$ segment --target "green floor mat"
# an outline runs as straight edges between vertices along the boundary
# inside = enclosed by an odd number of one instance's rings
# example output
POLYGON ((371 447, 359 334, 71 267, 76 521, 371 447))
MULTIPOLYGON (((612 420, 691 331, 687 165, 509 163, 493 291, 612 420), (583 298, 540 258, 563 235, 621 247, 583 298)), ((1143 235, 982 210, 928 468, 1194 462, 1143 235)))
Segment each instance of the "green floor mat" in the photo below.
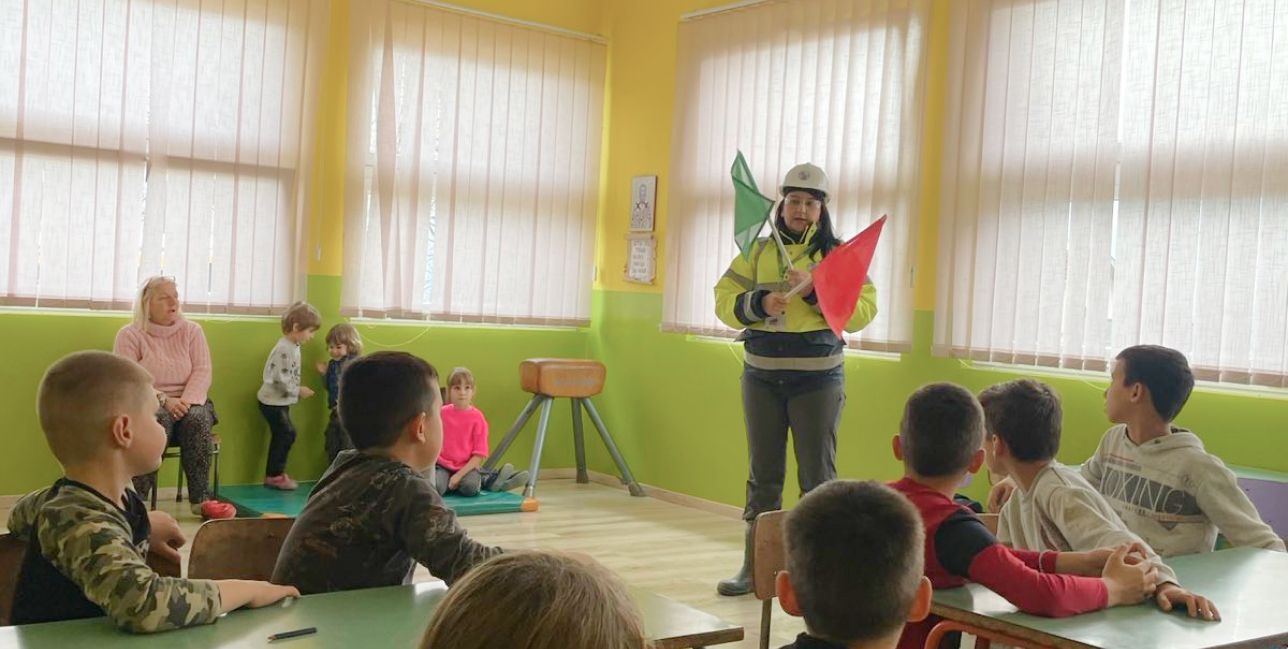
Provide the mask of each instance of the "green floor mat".
MULTIPOLYGON (((219 492, 219 498, 236 506, 240 517, 279 516, 295 517, 301 512, 315 482, 299 482, 299 488, 294 491, 284 491, 268 488, 258 484, 221 486, 219 492)), ((445 504, 461 516, 528 511, 536 511, 538 502, 534 499, 525 500, 521 495, 507 492, 486 492, 474 497, 451 495, 444 497, 445 504)))

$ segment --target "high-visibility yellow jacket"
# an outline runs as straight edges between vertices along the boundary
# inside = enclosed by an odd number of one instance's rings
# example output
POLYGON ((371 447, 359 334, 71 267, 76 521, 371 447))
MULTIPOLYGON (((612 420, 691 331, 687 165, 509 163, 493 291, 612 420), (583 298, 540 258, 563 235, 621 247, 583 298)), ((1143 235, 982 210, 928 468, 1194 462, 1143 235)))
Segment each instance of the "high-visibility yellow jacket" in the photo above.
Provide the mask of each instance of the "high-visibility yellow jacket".
MULTIPOLYGON (((714 288, 717 318, 732 328, 745 330, 739 339, 744 340, 747 364, 761 369, 778 370, 828 370, 840 365, 844 343, 832 333, 820 311, 814 294, 794 296, 788 303, 781 322, 769 322, 760 302, 770 292, 788 292, 791 286, 784 280, 789 266, 781 260, 777 245, 767 237, 758 240, 749 259, 737 255, 714 288)), ((812 227, 798 237, 783 230, 785 247, 793 267, 799 270, 809 270, 821 260, 819 252, 807 257, 806 252, 816 230, 812 227)), ((853 314, 843 329, 848 332, 859 331, 870 323, 877 315, 876 290, 870 279, 865 282, 853 314)))

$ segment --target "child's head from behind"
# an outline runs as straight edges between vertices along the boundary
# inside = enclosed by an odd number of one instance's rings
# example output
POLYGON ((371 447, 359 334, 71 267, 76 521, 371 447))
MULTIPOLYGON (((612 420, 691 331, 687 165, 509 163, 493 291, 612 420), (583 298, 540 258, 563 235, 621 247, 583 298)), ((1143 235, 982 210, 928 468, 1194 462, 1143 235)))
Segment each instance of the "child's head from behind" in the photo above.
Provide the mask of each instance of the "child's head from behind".
POLYGON ((1010 462, 1039 462, 1052 460, 1059 450, 1062 424, 1062 410, 1059 396, 1045 383, 1029 379, 1020 379, 992 386, 981 393, 979 399, 985 415, 985 443, 986 461, 991 471, 1005 473, 1010 462))
POLYGON ((360 355, 362 351, 362 343, 361 338, 355 327, 347 323, 339 323, 330 328, 326 335, 326 341, 330 357, 334 360, 339 360, 351 355, 360 355))
POLYGON ((283 334, 297 344, 301 344, 311 339, 321 325, 321 317, 316 308, 305 302, 295 302, 286 309, 281 318, 281 327, 283 334))
POLYGON ((448 382, 448 397, 453 406, 462 409, 469 408, 473 403, 475 391, 475 380, 471 371, 464 367, 457 367, 451 372, 448 382))
POLYGON ((931 588, 924 576, 924 532, 920 516, 904 496, 879 483, 838 480, 826 483, 806 495, 788 515, 785 523, 786 570, 777 576, 778 593, 783 607, 790 614, 803 616, 810 635, 846 646, 890 637, 892 646, 907 620, 923 620, 929 611, 931 588))
POLYGON ((397 445, 404 445, 416 455, 418 471, 428 468, 436 459, 442 443, 438 375, 434 367, 424 360, 405 352, 381 351, 354 360, 341 375, 338 409, 341 422, 358 450, 391 448, 397 445))
POLYGON ((51 451, 64 467, 93 463, 101 463, 118 454, 123 467, 133 476, 147 474, 159 467, 166 443, 165 431, 156 420, 157 401, 153 388, 153 378, 145 369, 131 360, 102 351, 85 351, 71 354, 54 363, 46 372, 39 387, 37 405, 39 419, 51 451))
POLYGON ((1136 413, 1151 412, 1164 422, 1170 423, 1178 416, 1186 403, 1194 387, 1194 377, 1186 357, 1177 350, 1155 345, 1140 345, 1126 348, 1118 354, 1112 373, 1110 387, 1105 391, 1107 417, 1114 423, 1124 423, 1136 413))
POLYGON ((474 568, 452 587, 435 612, 421 645, 422 649, 486 649, 497 647, 517 649, 642 649, 647 646, 638 610, 618 578, 602 566, 589 560, 551 552, 520 552, 497 556, 474 568))
POLYGON ((906 403, 899 434, 894 441, 895 455, 904 462, 906 471, 923 478, 946 478, 977 471, 983 460, 983 414, 977 399, 963 387, 948 383, 937 383, 922 387, 912 394, 906 403))

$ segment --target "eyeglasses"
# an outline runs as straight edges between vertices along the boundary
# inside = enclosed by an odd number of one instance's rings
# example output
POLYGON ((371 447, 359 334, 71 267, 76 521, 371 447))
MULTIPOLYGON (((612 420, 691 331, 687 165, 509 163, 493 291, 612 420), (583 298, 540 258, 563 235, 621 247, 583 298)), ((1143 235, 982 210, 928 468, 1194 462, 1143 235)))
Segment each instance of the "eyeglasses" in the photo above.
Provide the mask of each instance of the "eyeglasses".
POLYGON ((822 205, 822 202, 816 199, 805 199, 793 197, 785 200, 786 205, 793 208, 799 208, 803 207, 810 210, 820 209, 822 205))

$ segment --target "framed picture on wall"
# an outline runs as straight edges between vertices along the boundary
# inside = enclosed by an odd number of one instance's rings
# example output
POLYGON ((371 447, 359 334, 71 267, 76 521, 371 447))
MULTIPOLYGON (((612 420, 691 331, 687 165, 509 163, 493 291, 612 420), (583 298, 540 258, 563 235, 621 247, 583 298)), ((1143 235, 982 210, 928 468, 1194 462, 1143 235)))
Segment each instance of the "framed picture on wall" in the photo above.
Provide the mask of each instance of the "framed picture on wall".
POLYGON ((631 195, 631 217, 629 231, 634 232, 653 232, 654 226, 657 176, 636 176, 632 178, 631 195))
POLYGON ((634 283, 652 285, 656 274, 656 243, 654 238, 651 234, 631 233, 626 235, 628 256, 624 274, 626 280, 634 283))

